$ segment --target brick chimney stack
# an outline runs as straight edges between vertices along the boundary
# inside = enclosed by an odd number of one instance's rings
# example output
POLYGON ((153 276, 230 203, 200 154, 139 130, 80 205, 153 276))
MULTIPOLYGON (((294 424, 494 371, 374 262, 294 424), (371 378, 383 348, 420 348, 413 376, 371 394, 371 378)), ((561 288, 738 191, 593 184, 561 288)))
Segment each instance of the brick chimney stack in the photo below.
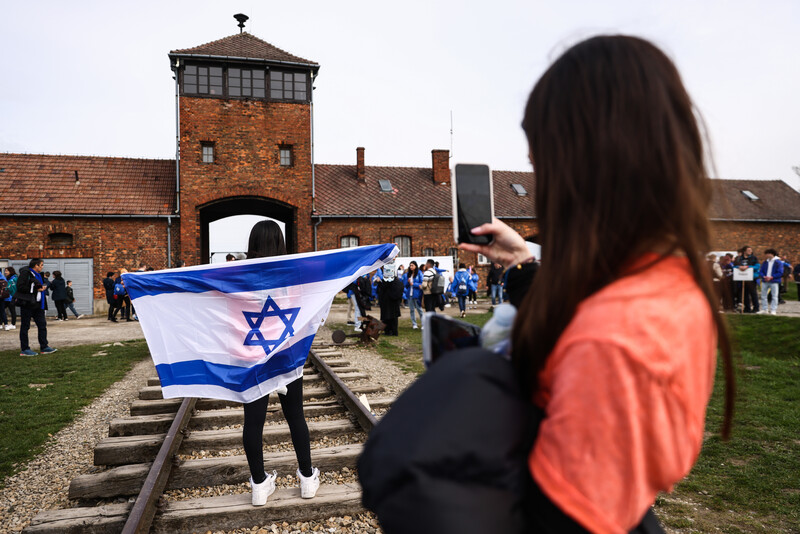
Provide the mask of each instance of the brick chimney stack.
POLYGON ((440 150, 434 149, 432 152, 432 161, 433 179, 435 183, 449 185, 451 177, 450 175, 449 160, 449 150, 440 150))
POLYGON ((356 167, 357 178, 359 182, 364 183, 366 182, 365 173, 365 164, 364 157, 365 147, 357 147, 357 169, 356 167))

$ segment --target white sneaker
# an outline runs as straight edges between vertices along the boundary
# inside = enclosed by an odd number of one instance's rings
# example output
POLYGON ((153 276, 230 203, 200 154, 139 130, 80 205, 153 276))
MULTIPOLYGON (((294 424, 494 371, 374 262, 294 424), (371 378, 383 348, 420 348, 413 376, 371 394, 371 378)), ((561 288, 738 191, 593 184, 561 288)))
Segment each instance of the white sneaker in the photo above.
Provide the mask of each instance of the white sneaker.
POLYGON ((777 315, 777 312, 774 310, 772 310, 768 313, 770 313, 770 315, 777 315))
POLYGON ((252 492, 252 502, 253 506, 262 506, 266 503, 268 498, 275 490, 275 481, 277 477, 277 474, 274 470, 273 473, 266 476, 266 479, 262 483, 258 484, 254 483, 251 476, 250 481, 252 492))
POLYGON ((418 329, 418 328, 417 324, 413 324, 412 327, 412 329, 418 329))
POLYGON ((76 319, 79 319, 84 317, 85 315, 83 314, 81 314, 77 316, 76 319))
POLYGON ((6 330, 12 330, 16 329, 16 326, 12 324, 8 324, 6 330))
POLYGON ((300 480, 301 497, 305 499, 309 499, 314 497, 320 485, 319 474, 318 468, 313 468, 311 477, 304 477, 298 469, 296 474, 300 480))
POLYGON ((766 310, 762 309, 755 313, 760 315, 762 314, 766 314, 767 312, 766 310))

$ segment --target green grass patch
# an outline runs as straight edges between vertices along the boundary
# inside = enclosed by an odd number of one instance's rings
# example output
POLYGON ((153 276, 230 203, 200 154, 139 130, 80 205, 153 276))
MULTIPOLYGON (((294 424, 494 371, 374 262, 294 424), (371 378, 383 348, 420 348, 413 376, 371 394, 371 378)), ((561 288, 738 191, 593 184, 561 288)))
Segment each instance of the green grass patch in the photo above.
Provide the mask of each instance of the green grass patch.
POLYGON ((660 498, 657 511, 665 525, 680 528, 689 522, 696 531, 719 529, 724 532, 794 532, 800 522, 800 318, 765 316, 727 315, 734 343, 737 372, 737 393, 733 433, 729 442, 723 442, 718 434, 723 416, 723 379, 719 365, 714 391, 708 411, 706 427, 707 435, 699 460, 688 477, 677 486, 674 494, 660 498), (687 501, 696 506, 686 506, 687 501))
MULTIPOLYGON (((800 318, 759 315, 728 315, 737 372, 737 395, 733 433, 729 442, 723 442, 719 436, 723 415, 723 380, 720 364, 707 416, 706 437, 699 460, 689 475, 676 486, 674 493, 660 496, 656 503, 656 513, 665 526, 687 532, 721 532, 744 533, 799 532, 800 518, 800 318)), ((381 356, 398 364, 402 369, 419 374, 425 371, 421 361, 421 331, 411 329, 410 319, 400 319, 399 337, 381 337, 374 347, 381 356)), ((491 318, 491 313, 467 315, 465 320, 481 326, 491 318)), ((795 296, 791 290, 787 300, 795 296)))
POLYGON ((64 348, 53 354, 30 357, 21 357, 18 350, 0 352, 0 366, 3 370, 0 380, 0 486, 4 485, 5 478, 15 472, 18 467, 41 451, 48 438, 73 421, 82 408, 89 404, 112 384, 124 377, 134 364, 149 356, 145 341, 133 341, 117 346, 90 345, 64 348))

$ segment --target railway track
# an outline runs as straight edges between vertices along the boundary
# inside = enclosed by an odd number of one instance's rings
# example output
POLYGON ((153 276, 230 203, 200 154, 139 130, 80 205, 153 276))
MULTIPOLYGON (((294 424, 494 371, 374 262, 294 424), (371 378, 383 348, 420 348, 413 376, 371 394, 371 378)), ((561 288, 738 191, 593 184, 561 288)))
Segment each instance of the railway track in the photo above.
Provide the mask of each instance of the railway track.
MULTIPOLYGON (((162 399, 158 378, 149 379, 130 408, 130 416, 110 421, 108 436, 94 448, 94 463, 102 471, 73 478, 69 488, 69 498, 74 507, 38 513, 23 532, 30 533, 169 533, 229 530, 264 525, 320 520, 334 516, 352 516, 362 511, 360 488, 352 475, 366 435, 377 421, 356 397, 368 393, 372 409, 388 408, 392 399, 380 396, 384 389, 368 382, 369 377, 344 360, 340 349, 316 345, 310 353, 304 374, 304 407, 312 443, 312 460, 321 473, 345 473, 345 483, 333 483, 337 477, 324 477, 315 499, 300 499, 298 480, 286 477, 264 507, 253 507, 250 501, 248 464, 241 448, 242 407, 238 403, 209 399, 162 399), (192 490, 204 496, 190 498, 192 490)), ((277 399, 270 403, 264 434, 265 444, 284 452, 265 451, 265 471, 278 471, 279 476, 296 472, 296 459, 277 399)))

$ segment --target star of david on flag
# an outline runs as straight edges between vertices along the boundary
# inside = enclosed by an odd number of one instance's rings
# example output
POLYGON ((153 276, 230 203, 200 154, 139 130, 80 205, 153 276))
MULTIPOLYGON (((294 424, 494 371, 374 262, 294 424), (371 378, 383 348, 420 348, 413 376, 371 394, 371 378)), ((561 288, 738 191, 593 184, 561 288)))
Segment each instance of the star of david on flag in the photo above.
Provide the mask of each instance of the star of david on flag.
POLYGON ((300 311, 300 307, 281 310, 275 303, 271 297, 268 297, 260 313, 256 312, 242 311, 251 329, 245 338, 244 345, 257 345, 263 347, 266 356, 286 339, 295 334, 292 326, 300 311), (265 339, 261 329, 262 322, 268 317, 279 317, 284 325, 284 327, 279 337, 275 339, 265 339))
POLYGON ((160 379, 164 398, 203 397, 245 402, 251 402, 302 377, 304 364, 319 326, 324 323, 336 294, 360 276, 378 269, 393 260, 399 251, 394 244, 377 245, 231 262, 160 271, 128 273, 123 275, 126 287, 136 307, 137 314, 160 379))

